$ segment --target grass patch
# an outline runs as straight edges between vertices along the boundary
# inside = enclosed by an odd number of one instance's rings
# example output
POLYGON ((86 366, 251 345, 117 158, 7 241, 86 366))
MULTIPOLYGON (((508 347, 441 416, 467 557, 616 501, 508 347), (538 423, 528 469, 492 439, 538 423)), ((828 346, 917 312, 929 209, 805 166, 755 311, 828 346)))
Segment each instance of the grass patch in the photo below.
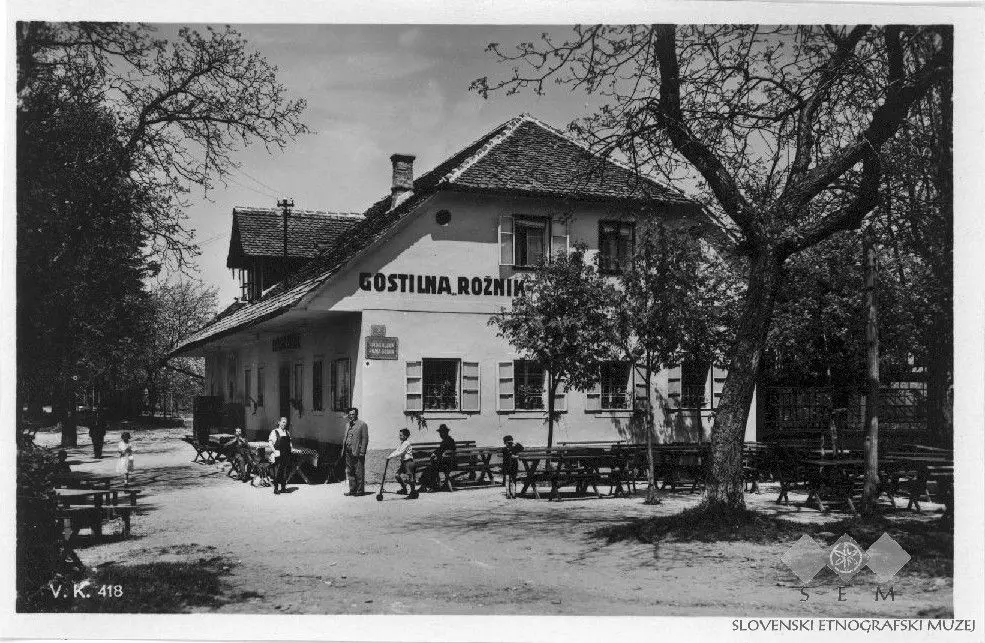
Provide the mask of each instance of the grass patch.
POLYGON ((223 603, 220 599, 222 589, 220 578, 229 568, 220 557, 201 559, 197 563, 181 562, 162 562, 128 566, 110 565, 100 569, 90 581, 87 591, 89 599, 76 599, 73 611, 111 613, 179 613, 190 607, 216 607, 223 603), (114 587, 121 587, 122 596, 115 596, 114 587), (103 595, 99 595, 102 588, 109 588, 103 595))

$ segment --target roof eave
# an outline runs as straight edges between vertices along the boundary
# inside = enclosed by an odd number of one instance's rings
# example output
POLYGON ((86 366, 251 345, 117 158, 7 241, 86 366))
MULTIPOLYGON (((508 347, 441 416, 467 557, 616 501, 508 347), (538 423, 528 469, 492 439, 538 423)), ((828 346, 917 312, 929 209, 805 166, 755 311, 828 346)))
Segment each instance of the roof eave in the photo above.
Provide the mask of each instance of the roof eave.
MULTIPOLYGON (((168 358, 184 356, 196 349, 252 327, 278 316, 286 312, 296 305, 292 303, 286 304, 244 324, 230 328, 220 332, 186 344, 181 345, 168 355, 168 358)), ((195 334, 197 334, 208 326, 198 330, 195 334)))
POLYGON ((439 186, 440 189, 459 192, 493 194, 505 196, 520 196, 524 197, 558 199, 590 203, 624 203, 638 205, 653 204, 683 206, 701 209, 700 204, 687 198, 667 197, 662 198, 624 197, 582 194, 574 192, 563 195, 553 191, 541 191, 510 188, 496 188, 469 186, 453 183, 446 183, 439 186))

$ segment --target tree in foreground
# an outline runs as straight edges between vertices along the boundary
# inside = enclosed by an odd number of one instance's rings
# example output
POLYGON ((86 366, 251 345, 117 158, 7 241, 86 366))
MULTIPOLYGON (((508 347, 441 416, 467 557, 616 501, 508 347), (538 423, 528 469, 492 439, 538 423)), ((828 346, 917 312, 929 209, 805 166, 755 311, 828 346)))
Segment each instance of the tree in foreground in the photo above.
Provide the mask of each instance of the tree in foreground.
POLYGON ((712 437, 712 464, 704 498, 709 507, 743 507, 742 440, 777 295, 783 284, 783 267, 789 258, 842 230, 856 229, 878 203, 882 169, 880 153, 908 117, 914 104, 951 77, 953 34, 951 26, 871 26, 643 25, 576 27, 572 37, 560 42, 547 33, 539 44, 525 43, 507 54, 496 43, 489 47, 502 61, 514 65, 512 76, 498 82, 480 78, 472 86, 484 96, 501 89, 511 93, 527 88, 541 93, 548 82, 597 94, 603 106, 573 127, 603 156, 616 154, 632 162, 640 173, 659 172, 675 183, 692 178, 707 206, 722 217, 737 239, 735 250, 748 260, 747 286, 727 363, 729 370, 712 437))
MULTIPOLYGON (((637 372, 645 387, 646 395, 644 408, 635 409, 641 415, 648 456, 648 505, 659 502, 655 483, 653 446, 655 425, 654 374, 665 368, 681 363, 685 358, 697 356, 720 362, 725 348, 731 343, 728 334, 734 312, 734 304, 740 287, 728 266, 680 222, 667 224, 662 221, 647 220, 637 224, 633 251, 627 266, 620 273, 618 287, 613 293, 612 317, 613 343, 637 372)), ((633 399, 638 406, 644 400, 633 399)))
MULTIPOLYGON (((547 407, 546 416, 548 427, 547 446, 553 446, 554 427, 557 419, 556 402, 560 388, 583 391, 592 387, 598 380, 602 363, 611 357, 612 351, 608 312, 611 299, 610 288, 592 265, 586 262, 584 248, 577 248, 569 254, 559 253, 541 261, 525 284, 524 294, 514 297, 511 309, 505 309, 490 318, 489 324, 497 328, 497 334, 507 340, 521 356, 535 361, 544 369, 547 407)), ((517 390, 514 395, 539 395, 540 391, 522 392, 517 390)))
POLYGON ((182 27, 172 39, 159 38, 152 27, 134 24, 21 22, 17 24, 18 237, 18 403, 48 401, 61 411, 64 445, 76 444, 73 410, 77 388, 107 381, 120 364, 133 362, 142 354, 143 328, 153 322, 142 280, 156 275, 164 262, 183 271, 198 253, 184 213, 192 189, 208 190, 238 165, 234 153, 253 142, 277 150, 308 130, 300 120, 305 102, 289 98, 274 69, 260 54, 250 51, 240 34, 231 28, 196 31, 182 27))

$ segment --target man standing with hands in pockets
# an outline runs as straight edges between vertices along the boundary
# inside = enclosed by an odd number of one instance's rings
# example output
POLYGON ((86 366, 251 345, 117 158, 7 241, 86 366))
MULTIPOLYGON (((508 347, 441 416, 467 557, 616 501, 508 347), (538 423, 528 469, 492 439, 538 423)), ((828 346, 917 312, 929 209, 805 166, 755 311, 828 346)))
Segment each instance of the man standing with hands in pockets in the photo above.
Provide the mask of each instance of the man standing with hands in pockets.
POLYGON ((345 456, 346 472, 350 490, 343 495, 350 496, 357 496, 365 494, 365 457, 368 445, 368 427, 366 423, 358 419, 358 409, 351 407, 348 412, 348 423, 342 447, 345 456))

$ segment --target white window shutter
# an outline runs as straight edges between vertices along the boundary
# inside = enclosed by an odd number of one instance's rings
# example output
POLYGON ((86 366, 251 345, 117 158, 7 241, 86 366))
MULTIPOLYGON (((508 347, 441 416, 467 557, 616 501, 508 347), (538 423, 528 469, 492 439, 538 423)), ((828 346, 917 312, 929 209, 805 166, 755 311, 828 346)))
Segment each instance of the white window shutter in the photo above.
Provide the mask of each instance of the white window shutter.
POLYGON ((586 412, 597 411, 601 410, 601 382, 596 382, 586 393, 586 406, 585 408, 586 412))
POLYGON ((513 266, 515 262, 514 247, 514 218, 510 215, 501 215, 499 218, 499 224, 498 233, 500 249, 500 265, 513 266))
POLYGON ((515 410, 514 369, 514 361, 499 362, 498 369, 497 410, 511 412, 515 410))
POLYGON ((713 365, 711 369, 712 375, 712 401, 711 408, 716 409, 719 407, 724 386, 727 375, 727 370, 713 365))
POLYGON ((568 387, 564 381, 559 381, 555 397, 555 411, 566 412, 567 410, 567 401, 568 387))
POLYGON ((667 390, 668 404, 671 408, 680 408, 681 403, 682 385, 682 370, 680 364, 669 368, 668 373, 668 386, 667 390))
POLYGON ((478 362, 462 361, 462 387, 461 410, 464 412, 480 412, 480 370, 478 362))
POLYGON ((645 367, 640 365, 634 365, 631 371, 630 389, 633 397, 632 401, 634 409, 646 409, 649 403, 649 397, 647 387, 647 372, 645 367))
POLYGON ((552 256, 559 253, 568 254, 570 242, 569 224, 566 220, 558 219, 553 219, 551 223, 551 244, 550 253, 552 256))
POLYGON ((406 367, 405 410, 415 412, 423 411, 422 361, 407 361, 406 367))

